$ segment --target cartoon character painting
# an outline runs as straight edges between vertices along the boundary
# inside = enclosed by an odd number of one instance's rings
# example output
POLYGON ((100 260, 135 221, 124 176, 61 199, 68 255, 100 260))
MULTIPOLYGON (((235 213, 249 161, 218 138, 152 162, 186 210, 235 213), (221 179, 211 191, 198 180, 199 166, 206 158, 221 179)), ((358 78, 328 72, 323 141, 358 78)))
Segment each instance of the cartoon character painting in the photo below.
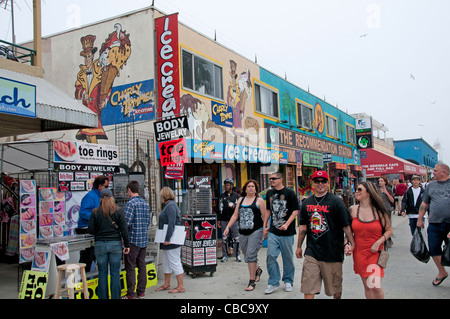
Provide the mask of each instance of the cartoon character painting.
POLYGON ((233 111, 233 125, 234 129, 238 132, 242 130, 242 120, 244 117, 245 112, 245 108, 247 101, 251 100, 252 96, 252 90, 251 77, 250 70, 246 66, 246 70, 239 75, 237 73, 237 64, 234 60, 230 60, 230 81, 227 92, 227 104, 232 107, 233 111))
POLYGON ((101 46, 98 59, 94 59, 98 48, 93 45, 96 39, 96 35, 87 35, 81 38, 82 50, 79 54, 85 58, 84 64, 80 66, 75 85, 75 98, 82 101, 83 104, 98 115, 98 127, 79 130, 76 135, 77 140, 85 140, 90 143, 97 143, 98 139, 108 139, 101 122, 101 111, 106 107, 115 78, 120 76, 119 71, 125 65, 131 54, 131 44, 129 38, 129 34, 122 30, 122 26, 118 23, 114 25, 115 31, 111 33, 101 46))

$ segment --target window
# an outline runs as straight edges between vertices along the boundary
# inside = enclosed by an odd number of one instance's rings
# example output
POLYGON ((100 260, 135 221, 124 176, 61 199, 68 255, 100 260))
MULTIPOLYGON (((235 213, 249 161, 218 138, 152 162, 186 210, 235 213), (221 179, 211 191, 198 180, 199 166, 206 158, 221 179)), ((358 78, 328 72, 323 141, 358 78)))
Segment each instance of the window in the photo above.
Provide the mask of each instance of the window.
POLYGON ((330 115, 326 115, 326 123, 327 135, 334 138, 338 138, 337 126, 337 122, 336 118, 331 117, 330 115))
POLYGON ((346 124, 346 132, 347 142, 349 143, 356 144, 355 132, 355 128, 353 126, 346 124))
POLYGON ((273 117, 278 118, 278 94, 275 92, 265 87, 255 83, 255 108, 257 112, 273 117))
POLYGON ((307 106, 300 103, 297 103, 298 124, 302 127, 307 129, 312 130, 313 126, 312 127, 313 119, 313 110, 312 108, 307 106))
POLYGON ((199 56, 183 50, 182 53, 182 84, 183 88, 189 89, 204 95, 206 95, 223 100, 223 85, 222 68, 219 66, 199 56))

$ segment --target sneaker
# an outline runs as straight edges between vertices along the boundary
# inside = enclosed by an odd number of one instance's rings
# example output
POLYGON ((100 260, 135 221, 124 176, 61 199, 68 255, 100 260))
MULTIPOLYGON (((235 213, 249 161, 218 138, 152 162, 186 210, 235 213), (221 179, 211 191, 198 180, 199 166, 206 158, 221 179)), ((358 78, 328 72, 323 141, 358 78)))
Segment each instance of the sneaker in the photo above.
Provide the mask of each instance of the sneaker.
POLYGON ((238 262, 242 262, 242 260, 239 254, 237 257, 236 255, 236 261, 238 262))
POLYGON ((221 260, 221 262, 225 262, 230 258, 228 256, 224 256, 221 260))
POLYGON ((137 298, 131 295, 128 295, 128 294, 124 296, 120 299, 135 299, 137 298))
POLYGON ((268 285, 268 286, 264 292, 266 294, 270 294, 274 292, 274 291, 278 289, 278 286, 268 285))
POLYGON ((145 293, 139 294, 138 292, 137 297, 139 299, 144 299, 145 297, 145 293))
POLYGON ((287 292, 291 292, 293 289, 293 287, 291 283, 285 283, 285 291, 287 292))

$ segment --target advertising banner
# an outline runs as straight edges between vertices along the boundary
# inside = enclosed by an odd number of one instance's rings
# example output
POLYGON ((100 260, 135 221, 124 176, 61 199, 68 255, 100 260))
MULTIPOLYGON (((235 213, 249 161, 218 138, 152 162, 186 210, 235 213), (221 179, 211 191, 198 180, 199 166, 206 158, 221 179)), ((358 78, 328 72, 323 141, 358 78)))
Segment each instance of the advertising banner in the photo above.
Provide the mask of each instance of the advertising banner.
POLYGON ((25 270, 23 274, 22 280, 19 293, 19 299, 45 299, 45 295, 48 281, 48 272, 25 270))
POLYGON ((154 123, 155 138, 157 142, 160 142, 184 137, 189 135, 189 127, 186 115, 174 118, 165 119, 155 122, 154 123))
POLYGON ((36 186, 36 182, 33 180, 20 180, 20 213, 19 217, 20 219, 19 240, 20 256, 19 263, 23 263, 32 261, 34 256, 34 244, 36 243, 37 217, 36 208, 37 210, 36 186))
POLYGON ((159 143, 159 151, 161 163, 162 166, 174 165, 175 164, 185 163, 187 159, 187 151, 186 146, 185 139, 180 139, 176 140, 172 140, 164 142, 159 143))
POLYGON ((117 124, 153 120, 155 117, 154 92, 154 79, 139 82, 113 87, 107 105, 101 112, 101 121, 103 126, 117 124))
POLYGON ((178 30, 178 13, 155 19, 156 39, 157 61, 158 105, 158 116, 161 118, 172 117, 180 114, 180 98, 179 57, 178 30))
POLYGON ((0 77, 0 113, 4 113, 23 116, 35 118, 36 116, 36 86, 0 77))
POLYGON ((361 149, 373 148, 372 134, 372 123, 371 118, 364 118, 360 119, 356 119, 356 127, 355 127, 357 146, 360 150, 361 149))
POLYGON ((102 144, 84 143, 68 141, 53 141, 54 155, 54 163, 61 163, 83 164, 98 165, 104 165, 119 166, 119 151, 117 146, 113 145, 102 144))

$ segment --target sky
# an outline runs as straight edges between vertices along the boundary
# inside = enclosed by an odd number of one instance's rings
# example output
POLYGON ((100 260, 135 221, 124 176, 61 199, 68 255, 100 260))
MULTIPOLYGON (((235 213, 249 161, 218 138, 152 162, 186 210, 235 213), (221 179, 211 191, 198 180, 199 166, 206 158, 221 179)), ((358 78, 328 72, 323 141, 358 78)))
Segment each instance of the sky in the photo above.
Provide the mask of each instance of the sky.
MULTIPOLYGON (((178 12, 180 21, 197 31, 212 38, 216 37, 219 43, 252 60, 256 57, 258 64, 296 85, 348 113, 366 113, 389 129, 385 137, 400 140, 422 138, 432 146, 440 142, 439 157, 445 163, 450 165, 450 141, 448 137, 450 94, 450 39, 448 35, 450 28, 450 0, 279 0, 275 1, 263 0, 154 0, 155 7, 168 14, 178 12)), ((152 0, 42 0, 42 35, 46 36, 152 5, 152 0)), ((15 0, 14 13, 16 43, 32 40, 32 0, 15 0)), ((0 0, 0 39, 12 42, 11 13, 5 9, 5 0, 0 0)))

